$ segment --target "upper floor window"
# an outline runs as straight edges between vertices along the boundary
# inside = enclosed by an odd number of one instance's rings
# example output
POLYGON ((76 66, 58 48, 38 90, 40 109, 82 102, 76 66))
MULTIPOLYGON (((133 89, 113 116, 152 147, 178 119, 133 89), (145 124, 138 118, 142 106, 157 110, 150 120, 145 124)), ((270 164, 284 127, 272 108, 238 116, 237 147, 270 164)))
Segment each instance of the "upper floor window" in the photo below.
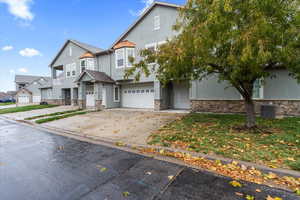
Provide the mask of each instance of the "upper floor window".
POLYGON ((119 49, 115 51, 116 61, 116 68, 121 68, 125 67, 125 49, 123 48, 121 49, 119 49))
POLYGON ((154 19, 154 30, 159 30, 160 28, 160 16, 155 16, 154 19))
POLYGON ((82 72, 87 69, 88 70, 95 70, 95 63, 94 58, 85 58, 80 60, 80 64, 81 72, 82 72))
POLYGON ((71 63, 73 64, 67 64, 66 67, 66 76, 67 78, 76 76, 76 63, 71 63))
POLYGON ((69 47, 69 56, 72 56, 72 47, 69 47))

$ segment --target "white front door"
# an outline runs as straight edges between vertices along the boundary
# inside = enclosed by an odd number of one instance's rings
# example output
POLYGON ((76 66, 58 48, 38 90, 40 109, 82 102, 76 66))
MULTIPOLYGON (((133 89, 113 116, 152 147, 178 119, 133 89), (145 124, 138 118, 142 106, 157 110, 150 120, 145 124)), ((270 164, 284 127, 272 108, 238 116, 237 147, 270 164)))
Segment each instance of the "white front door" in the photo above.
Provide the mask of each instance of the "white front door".
POLYGON ((33 96, 33 103, 40 103, 41 101, 41 96, 33 96))
POLYGON ((176 109, 190 109, 191 104, 190 106, 189 89, 189 84, 187 83, 173 83, 173 89, 174 93, 173 100, 173 108, 176 109))
POLYGON ((138 84, 136 85, 123 85, 122 88, 122 97, 121 99, 122 103, 122 107, 133 108, 149 108, 153 109, 154 107, 154 88, 153 84, 138 84))
POLYGON ((95 98, 94 89, 94 85, 87 85, 86 90, 86 106, 89 107, 95 107, 95 98))

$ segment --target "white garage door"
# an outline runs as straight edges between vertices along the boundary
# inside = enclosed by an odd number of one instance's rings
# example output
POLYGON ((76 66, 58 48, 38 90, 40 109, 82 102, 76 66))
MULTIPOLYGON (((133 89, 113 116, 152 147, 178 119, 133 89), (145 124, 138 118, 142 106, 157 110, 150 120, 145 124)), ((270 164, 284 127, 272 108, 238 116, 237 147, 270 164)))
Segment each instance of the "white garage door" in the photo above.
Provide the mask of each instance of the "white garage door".
POLYGON ((130 85, 126 86, 122 86, 122 107, 135 108, 154 108, 154 89, 153 84, 149 84, 147 85, 138 85, 134 86, 130 85))
POLYGON ((18 99, 18 103, 21 104, 29 104, 30 103, 29 98, 28 96, 19 96, 18 99))
POLYGON ((40 103, 41 101, 41 96, 33 96, 33 103, 40 103))

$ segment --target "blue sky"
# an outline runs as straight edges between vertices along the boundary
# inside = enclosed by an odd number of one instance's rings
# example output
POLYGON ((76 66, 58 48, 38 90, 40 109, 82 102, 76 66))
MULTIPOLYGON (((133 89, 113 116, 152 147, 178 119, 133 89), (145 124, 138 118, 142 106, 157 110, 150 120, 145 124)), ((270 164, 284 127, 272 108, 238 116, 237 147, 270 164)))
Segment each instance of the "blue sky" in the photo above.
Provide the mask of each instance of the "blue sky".
MULTIPOLYGON (((41 75, 50 75, 50 71, 48 65, 59 49, 67 39, 74 39, 103 48, 109 47, 137 18, 140 12, 150 4, 153 0, 53 0, 0 0, 0 22, 1 26, 0 33, 0 91, 14 90, 14 78, 15 74, 41 75)), ((180 4, 184 4, 185 0, 168 0, 165 2, 180 4)))

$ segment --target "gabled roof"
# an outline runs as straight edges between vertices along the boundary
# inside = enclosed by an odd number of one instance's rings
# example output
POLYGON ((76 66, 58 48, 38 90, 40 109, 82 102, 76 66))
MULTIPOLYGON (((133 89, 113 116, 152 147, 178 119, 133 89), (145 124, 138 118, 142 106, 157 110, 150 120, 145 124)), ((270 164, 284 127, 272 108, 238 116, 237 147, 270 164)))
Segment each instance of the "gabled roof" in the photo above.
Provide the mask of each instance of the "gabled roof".
POLYGON ((32 92, 25 88, 21 88, 21 89, 17 91, 16 96, 19 92, 24 91, 25 91, 29 93, 30 94, 32 94, 32 92))
POLYGON ((52 61, 49 66, 52 66, 62 52, 65 48, 70 42, 83 49, 93 54, 97 54, 103 51, 103 49, 97 47, 81 42, 80 42, 76 40, 68 39, 70 40, 67 40, 52 61))
POLYGON ((81 73, 81 75, 77 78, 75 82, 79 82, 85 74, 86 74, 91 77, 92 80, 96 82, 109 83, 115 83, 115 81, 105 73, 103 72, 89 70, 85 70, 85 71, 81 73))
POLYGON ((26 75, 15 75, 15 82, 18 83, 31 83, 35 81, 40 80, 42 78, 46 79, 44 80, 48 80, 51 78, 49 77, 38 76, 26 75))
POLYGON ((111 47, 111 49, 117 44, 124 39, 129 32, 137 26, 139 22, 145 18, 153 9, 154 7, 159 6, 163 6, 167 7, 176 8, 174 9, 182 8, 182 6, 177 4, 174 4, 163 2, 156 1, 152 3, 142 14, 127 30, 115 41, 111 47))
POLYGON ((117 49, 125 47, 135 47, 136 45, 136 44, 127 40, 123 41, 122 41, 116 44, 116 45, 112 48, 117 49))

